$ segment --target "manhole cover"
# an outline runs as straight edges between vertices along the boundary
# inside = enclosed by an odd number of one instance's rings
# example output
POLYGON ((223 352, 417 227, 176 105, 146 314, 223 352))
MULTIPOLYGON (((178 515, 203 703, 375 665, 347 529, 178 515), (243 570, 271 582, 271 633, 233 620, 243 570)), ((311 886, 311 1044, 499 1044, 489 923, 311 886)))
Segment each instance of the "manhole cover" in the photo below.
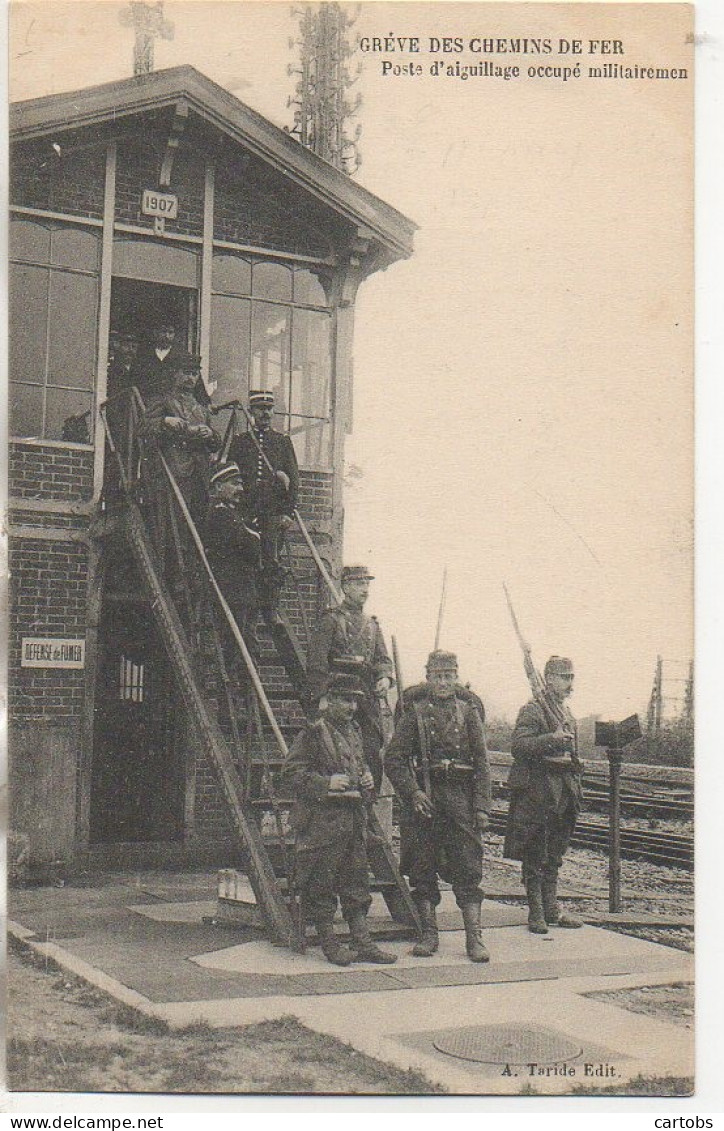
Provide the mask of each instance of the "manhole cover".
POLYGON ((581 1044, 546 1029, 509 1025, 495 1025, 446 1031, 433 1039, 433 1046, 440 1052, 457 1058, 480 1063, 522 1065, 533 1063, 544 1065, 570 1061, 581 1055, 583 1050, 581 1044))

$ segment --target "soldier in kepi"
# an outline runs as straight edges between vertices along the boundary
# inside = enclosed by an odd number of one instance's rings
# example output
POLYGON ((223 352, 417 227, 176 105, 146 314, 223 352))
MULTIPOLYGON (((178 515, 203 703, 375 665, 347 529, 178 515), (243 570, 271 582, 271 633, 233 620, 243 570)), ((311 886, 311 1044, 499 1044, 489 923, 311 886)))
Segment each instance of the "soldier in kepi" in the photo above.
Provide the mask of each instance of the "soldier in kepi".
POLYGON ((261 537, 261 568, 259 578, 259 593, 262 612, 266 620, 277 621, 279 617, 277 606, 284 580, 284 572, 280 559, 285 532, 292 523, 297 501, 299 474, 297 460, 290 437, 273 429, 271 425, 275 397, 269 392, 254 390, 249 393, 249 408, 254 421, 254 429, 234 438, 229 449, 229 459, 239 467, 249 506, 250 516, 261 537))
POLYGON ((374 801, 373 777, 364 759, 361 733, 353 718, 364 692, 353 676, 335 673, 327 683, 324 713, 297 736, 290 750, 284 773, 296 800, 291 819, 296 836, 295 880, 301 893, 303 912, 315 922, 323 953, 330 963, 345 967, 355 960, 387 965, 396 961, 396 956, 381 950, 372 940, 366 918, 371 901, 366 846, 368 806, 374 801), (348 948, 335 933, 333 925, 338 896, 352 937, 348 948))
POLYGON ((519 712, 512 738, 513 763, 508 780, 510 803, 504 847, 504 857, 522 861, 522 880, 525 885, 529 908, 528 925, 530 931, 539 934, 548 933, 548 925, 578 929, 582 924, 578 918, 560 912, 557 901, 558 873, 570 841, 581 805, 581 766, 577 755, 576 724, 566 702, 573 689, 574 673, 571 659, 552 655, 544 667, 546 690, 559 718, 552 716, 537 699, 531 699, 519 712))
POLYGON ((474 962, 489 962, 489 955, 481 937, 482 867, 483 856, 482 835, 488 828, 491 805, 490 775, 484 728, 484 709, 479 697, 459 684, 457 658, 452 652, 433 651, 427 660, 427 681, 404 692, 402 715, 386 753, 385 770, 401 801, 402 872, 407 873, 423 926, 423 936, 413 949, 413 954, 427 958, 436 952, 439 944, 436 908, 440 901, 438 875, 450 882, 463 916, 467 956, 474 962))
POLYGON ((393 666, 387 651, 377 618, 365 615, 364 610, 373 576, 366 567, 357 565, 343 567, 341 581, 344 599, 342 604, 324 614, 311 638, 307 658, 307 704, 313 708, 323 695, 330 672, 339 671, 356 674, 364 690, 357 713, 357 721, 362 733, 365 758, 373 774, 375 789, 379 792, 383 772, 381 750, 385 739, 381 703, 393 683, 393 666))

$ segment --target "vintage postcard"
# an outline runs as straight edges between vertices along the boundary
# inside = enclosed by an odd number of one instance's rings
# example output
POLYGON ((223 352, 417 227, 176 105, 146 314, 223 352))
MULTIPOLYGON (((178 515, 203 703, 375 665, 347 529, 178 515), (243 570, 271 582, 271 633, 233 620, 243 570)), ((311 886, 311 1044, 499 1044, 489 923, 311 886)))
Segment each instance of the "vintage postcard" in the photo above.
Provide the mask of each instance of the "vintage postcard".
POLYGON ((10 743, 8 1102, 20 1111, 25 1093, 565 1096, 689 1096, 695 1091, 693 977, 693 7, 674 3, 255 3, 236 0, 15 0, 10 9, 9 642, 10 743))

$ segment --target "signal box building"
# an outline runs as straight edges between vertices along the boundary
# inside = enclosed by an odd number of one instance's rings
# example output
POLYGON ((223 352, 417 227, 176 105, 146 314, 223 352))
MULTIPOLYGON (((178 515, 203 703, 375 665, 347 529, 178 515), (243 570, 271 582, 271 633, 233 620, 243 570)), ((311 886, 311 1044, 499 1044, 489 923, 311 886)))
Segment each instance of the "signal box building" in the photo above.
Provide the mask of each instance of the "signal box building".
MULTIPOLYGON (((202 356, 202 378, 215 406, 246 397, 250 387, 275 392, 275 427, 291 434, 302 472, 299 509, 332 576, 340 576, 343 516, 342 481, 345 433, 351 428, 353 316, 357 288, 366 277, 411 253, 414 224, 191 67, 181 67, 70 93, 15 104, 11 111, 10 327, 9 398, 11 830, 26 841, 30 867, 72 869, 139 863, 229 862, 238 843, 216 769, 208 757, 189 698, 157 621, 154 598, 107 501, 113 456, 104 432, 101 405, 124 397, 130 378, 119 362, 125 342, 143 347, 158 322, 171 322, 185 348, 202 356)), ((290 540, 295 582, 286 584, 282 603, 303 652, 305 629, 328 603, 328 593, 298 531, 290 540)), ((301 724, 301 712, 282 665, 267 641, 263 676, 279 722, 289 735, 301 724)), ((215 425, 222 432, 229 422, 229 410, 217 414, 215 425)))

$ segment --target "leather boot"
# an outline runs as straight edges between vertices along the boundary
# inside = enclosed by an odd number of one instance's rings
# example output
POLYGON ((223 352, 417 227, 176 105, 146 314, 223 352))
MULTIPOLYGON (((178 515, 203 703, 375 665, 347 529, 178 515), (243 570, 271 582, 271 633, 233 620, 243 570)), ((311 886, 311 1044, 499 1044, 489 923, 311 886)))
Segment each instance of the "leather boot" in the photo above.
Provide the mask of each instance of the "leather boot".
POLYGON ((352 951, 352 961, 365 962, 376 964, 394 964, 397 960, 397 955, 381 950, 374 942, 371 937, 365 913, 360 912, 350 916, 348 922, 352 939, 351 945, 352 951))
POLYGON ((353 955, 349 948, 336 936, 331 923, 320 923, 315 924, 323 954, 330 963, 344 967, 349 966, 353 960, 353 955))
POLYGON ((481 907, 478 901, 468 903, 461 907, 466 937, 466 952, 471 961, 483 963, 490 961, 490 955, 481 938, 481 907))
POLYGON ((543 907, 542 899, 541 882, 540 878, 536 877, 526 880, 526 890, 529 910, 528 919, 528 928, 530 932, 540 934, 548 933, 543 907))
POLYGON ((546 924, 562 928, 575 929, 583 927, 582 921, 575 916, 560 912, 557 900, 557 871, 543 875, 541 887, 543 908, 546 924))
POLYGON ((422 957, 430 957, 437 952, 439 945, 439 938, 435 906, 429 901, 418 901, 417 906, 423 929, 422 937, 414 946, 412 952, 413 956, 422 957))

